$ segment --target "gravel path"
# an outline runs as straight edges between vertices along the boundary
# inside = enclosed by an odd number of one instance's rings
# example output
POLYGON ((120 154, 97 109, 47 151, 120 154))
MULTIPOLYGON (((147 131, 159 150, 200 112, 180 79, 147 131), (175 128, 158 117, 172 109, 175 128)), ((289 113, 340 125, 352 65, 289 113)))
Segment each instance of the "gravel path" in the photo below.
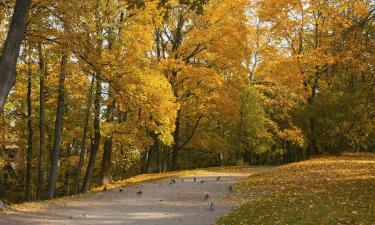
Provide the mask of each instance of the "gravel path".
POLYGON ((176 179, 176 184, 169 184, 170 179, 153 182, 144 183, 140 185, 128 186, 121 192, 117 189, 110 190, 92 195, 85 195, 75 200, 68 200, 67 202, 57 205, 49 205, 38 210, 13 212, 6 215, 0 213, 0 224, 12 225, 57 224, 92 225, 97 224, 103 225, 107 224, 160 225, 208 225, 212 224, 234 206, 219 200, 224 198, 229 192, 229 186, 234 184, 239 178, 244 178, 244 174, 215 174, 211 175, 197 176, 197 181, 193 182, 193 177, 185 177, 176 179), (210 210, 210 203, 214 203, 214 211, 210 210), (204 200, 205 194, 209 194, 209 200, 204 200), (136 193, 140 190, 143 192, 139 197, 136 193), (216 177, 220 175, 221 177, 220 181, 216 181, 216 177))

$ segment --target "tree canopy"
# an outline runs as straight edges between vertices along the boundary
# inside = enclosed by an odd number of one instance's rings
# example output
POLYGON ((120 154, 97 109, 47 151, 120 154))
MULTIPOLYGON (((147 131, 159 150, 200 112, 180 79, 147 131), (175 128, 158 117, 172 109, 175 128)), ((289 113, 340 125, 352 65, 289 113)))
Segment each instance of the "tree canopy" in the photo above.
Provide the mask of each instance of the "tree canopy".
POLYGON ((0 181, 5 184, 0 190, 15 202, 26 200, 52 198, 86 191, 91 187, 104 184, 136 174, 209 166, 253 164, 278 164, 303 160, 321 153, 339 154, 347 150, 374 151, 375 141, 375 6, 371 0, 198 0, 78 0, 74 1, 54 0, 23 1, 17 0, 0 3, 0 45, 3 51, 0 63, 1 99, 11 90, 1 117, 0 181), (6 73, 16 74, 14 69, 3 66, 9 56, 9 49, 13 51, 9 67, 16 66, 18 76, 14 88, 12 82, 2 81, 6 73), (13 29, 19 29, 17 39, 12 39, 13 29), (9 39, 19 43, 19 51, 16 43, 9 45, 9 39), (21 191, 25 186, 26 196, 21 191), (24 13, 19 16, 18 8, 24 13))

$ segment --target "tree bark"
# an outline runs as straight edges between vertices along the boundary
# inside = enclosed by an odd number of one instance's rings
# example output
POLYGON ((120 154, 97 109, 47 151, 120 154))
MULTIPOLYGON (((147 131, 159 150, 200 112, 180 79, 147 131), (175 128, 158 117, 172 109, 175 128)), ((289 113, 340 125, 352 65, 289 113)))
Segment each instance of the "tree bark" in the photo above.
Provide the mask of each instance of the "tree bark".
POLYGON ((32 199, 32 169, 33 147, 33 137, 32 116, 32 101, 31 97, 32 93, 32 79, 31 62, 29 58, 27 64, 28 64, 27 77, 28 75, 27 85, 27 119, 28 135, 27 142, 28 140, 27 155, 27 160, 26 181, 26 190, 25 197, 26 201, 31 201, 32 199))
POLYGON ((180 133, 179 135, 180 129, 180 121, 181 113, 180 108, 177 112, 177 115, 175 125, 175 130, 173 134, 174 140, 173 148, 172 153, 172 163, 171 167, 172 171, 177 170, 177 163, 179 150, 180 138, 180 133))
POLYGON ((112 164, 111 166, 112 152, 112 147, 113 141, 112 137, 108 136, 110 137, 105 137, 104 144, 103 155, 102 168, 101 183, 102 185, 106 185, 112 182, 111 170, 112 164))
POLYGON ((60 76, 59 80, 58 99, 56 113, 55 125, 54 138, 53 146, 51 152, 51 163, 49 173, 49 177, 47 191, 47 199, 53 199, 55 192, 55 187, 58 174, 58 165, 61 145, 62 133, 62 126, 64 110, 64 98, 65 92, 64 88, 66 73, 66 67, 68 58, 66 52, 63 52, 62 54, 60 66, 61 66, 60 76))
POLYGON ((16 78, 16 66, 22 40, 23 40, 26 27, 28 14, 31 3, 31 0, 17 0, 15 6, 10 26, 0 59, 0 111, 3 111, 4 106, 11 89, 14 86, 16 78))
MULTIPOLYGON (((70 183, 71 171, 71 167, 70 163, 69 158, 70 157, 72 153, 71 148, 71 143, 68 143, 67 149, 67 153, 66 157, 67 161, 67 167, 65 172, 64 185, 65 189, 64 187, 65 193, 66 195, 70 195, 70 183)), ((74 143, 76 141, 73 141, 73 145, 74 143)))
POLYGON ((84 161, 85 156, 86 144, 87 135, 88 127, 89 120, 90 116, 92 101, 92 95, 93 89, 95 82, 95 76, 92 76, 92 80, 89 91, 87 100, 85 116, 84 127, 82 139, 80 155, 79 162, 77 168, 77 173, 75 179, 75 186, 74 193, 78 195, 80 182, 81 171, 84 161))
POLYGON ((100 111, 101 91, 101 81, 97 78, 96 85, 96 90, 94 102, 94 142, 92 147, 88 165, 85 175, 84 181, 82 187, 82 192, 87 192, 89 188, 91 178, 94 170, 96 157, 100 142, 100 111))
POLYGON ((46 128, 45 121, 45 77, 47 73, 47 71, 45 63, 43 54, 42 45, 38 44, 39 59, 40 81, 40 101, 39 99, 40 105, 39 111, 40 115, 39 121, 40 139, 39 141, 40 145, 39 160, 39 164, 37 192, 37 197, 36 195, 37 200, 41 200, 43 199, 44 191, 44 182, 45 160, 45 126, 46 128))
MULTIPOLYGON (((102 168, 101 179, 101 183, 102 185, 106 185, 112 182, 112 177, 111 173, 112 165, 112 160, 113 138, 111 134, 107 134, 105 137, 103 149, 102 168)), ((108 107, 106 115, 106 122, 110 123, 114 121, 115 102, 116 101, 112 100, 111 101, 108 105, 108 107)), ((108 98, 111 99, 113 94, 113 89, 112 91, 110 87, 109 89, 109 94, 108 98)))

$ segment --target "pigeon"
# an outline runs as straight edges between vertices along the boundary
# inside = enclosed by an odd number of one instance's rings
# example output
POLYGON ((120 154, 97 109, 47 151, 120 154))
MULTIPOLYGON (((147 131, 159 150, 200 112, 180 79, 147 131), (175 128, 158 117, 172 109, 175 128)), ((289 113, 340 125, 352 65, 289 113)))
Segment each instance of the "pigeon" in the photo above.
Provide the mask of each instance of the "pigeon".
POLYGON ((230 184, 229 189, 229 191, 232 192, 233 190, 233 188, 230 184))
POLYGON ((206 181, 203 180, 201 180, 200 183, 202 184, 206 181))
POLYGON ((214 211, 214 203, 211 203, 210 206, 210 211, 214 211))
POLYGON ((172 177, 171 180, 169 184, 175 184, 176 182, 172 177))
POLYGON ((209 194, 206 194, 204 197, 204 201, 208 200, 209 198, 209 194))
POLYGON ((123 189, 121 188, 120 187, 119 192, 123 192, 123 189))
POLYGON ((139 191, 136 193, 139 197, 142 193, 142 191, 139 191))
POLYGON ((219 181, 221 178, 219 175, 216 179, 216 181, 219 181))
POLYGON ((194 177, 194 182, 196 182, 196 177, 194 177))

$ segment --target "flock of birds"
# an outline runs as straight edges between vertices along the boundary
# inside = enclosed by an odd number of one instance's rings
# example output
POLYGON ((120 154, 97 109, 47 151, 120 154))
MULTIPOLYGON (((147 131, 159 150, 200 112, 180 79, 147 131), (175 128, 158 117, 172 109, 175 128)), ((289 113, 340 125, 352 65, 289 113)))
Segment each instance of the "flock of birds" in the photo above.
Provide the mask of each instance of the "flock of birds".
MULTIPOLYGON (((214 204, 212 201, 209 206, 210 211, 214 211, 214 204)), ((204 196, 203 201, 205 201, 209 200, 210 197, 208 193, 204 196)), ((171 178, 169 184, 172 185, 177 183, 175 179, 171 178)), ((144 193, 140 190, 135 193, 137 194, 139 198, 140 196, 144 193)), ((233 186, 231 185, 229 185, 228 190, 231 192, 233 192, 233 186)), ((216 179, 216 181, 220 181, 221 177, 219 175, 216 179)), ((200 180, 200 184, 203 184, 205 182, 204 180, 200 180)), ((119 192, 123 192, 123 189, 121 188, 120 187, 119 192)), ((196 177, 194 177, 193 180, 195 182, 197 181, 196 177)), ((104 187, 103 191, 106 191, 107 189, 107 187, 104 187)), ((185 181, 184 180, 182 177, 181 182, 181 183, 185 181)))

